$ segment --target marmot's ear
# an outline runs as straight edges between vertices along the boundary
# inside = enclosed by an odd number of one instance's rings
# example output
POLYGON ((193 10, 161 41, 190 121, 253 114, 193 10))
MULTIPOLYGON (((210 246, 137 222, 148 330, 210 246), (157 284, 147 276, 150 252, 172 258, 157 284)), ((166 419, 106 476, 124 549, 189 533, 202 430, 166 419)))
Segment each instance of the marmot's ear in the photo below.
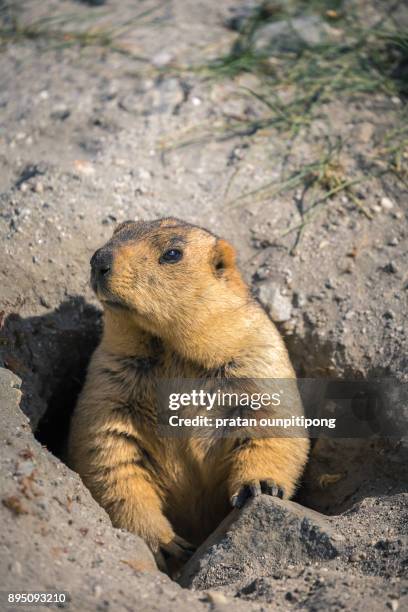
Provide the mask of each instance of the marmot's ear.
POLYGON ((218 239, 214 247, 213 256, 212 262, 217 275, 222 275, 226 271, 235 268, 236 256, 236 252, 234 248, 230 243, 223 239, 218 239))
POLYGON ((135 223, 135 221, 131 220, 127 220, 125 221, 120 223, 115 227, 113 232, 113 236, 123 229, 128 225, 134 225, 135 223))

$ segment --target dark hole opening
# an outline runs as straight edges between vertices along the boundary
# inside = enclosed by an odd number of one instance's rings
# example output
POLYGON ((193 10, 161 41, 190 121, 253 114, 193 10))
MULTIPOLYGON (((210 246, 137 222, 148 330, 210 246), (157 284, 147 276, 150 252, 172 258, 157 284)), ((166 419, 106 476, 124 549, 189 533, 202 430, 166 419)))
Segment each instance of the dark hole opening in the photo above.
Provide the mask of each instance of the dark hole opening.
POLYGON ((46 411, 38 423, 35 433, 35 437, 39 442, 47 447, 49 451, 64 461, 66 460, 68 435, 72 413, 85 380, 87 364, 96 345, 97 339, 92 333, 86 338, 72 336, 68 350, 69 360, 57 365, 58 374, 56 378, 57 383, 48 399, 46 411), (76 351, 76 339, 82 350, 76 351))
POLYGON ((66 447, 71 415, 84 382, 88 362, 97 345, 101 330, 101 312, 81 298, 70 298, 55 310, 42 316, 22 318, 14 313, 7 317, 3 330, 6 340, 2 358, 3 364, 21 377, 23 394, 21 407, 30 419, 36 439, 55 455, 64 461, 66 460, 66 447))

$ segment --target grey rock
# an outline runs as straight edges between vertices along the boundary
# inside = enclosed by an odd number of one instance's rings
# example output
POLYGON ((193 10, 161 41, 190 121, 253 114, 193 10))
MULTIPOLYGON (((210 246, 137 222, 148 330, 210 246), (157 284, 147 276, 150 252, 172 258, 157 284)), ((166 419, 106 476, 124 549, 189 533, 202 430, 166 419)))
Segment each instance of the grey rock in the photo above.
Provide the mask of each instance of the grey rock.
POLYGON ((230 9, 231 15, 225 21, 225 25, 229 28, 236 31, 240 31, 245 24, 248 20, 260 6, 258 0, 248 0, 245 4, 231 7, 230 9))
POLYGON ((145 95, 148 102, 144 105, 141 104, 142 96, 140 91, 132 92, 127 94, 120 99, 118 103, 120 108, 130 113, 149 116, 155 114, 163 114, 167 112, 173 112, 185 99, 186 94, 178 78, 171 77, 165 78, 159 78, 148 90, 145 95))
POLYGON ((48 164, 44 162, 40 162, 35 164, 29 164, 25 166, 15 184, 16 188, 21 188, 26 182, 35 177, 45 175, 49 169, 48 164))
POLYGON ((267 268, 263 267, 259 267, 256 272, 255 275, 255 279, 261 281, 267 280, 270 274, 270 270, 267 268))
POLYGON ((381 198, 381 202, 380 203, 382 207, 386 210, 389 210, 393 208, 394 206, 394 205, 393 201, 389 198, 384 196, 384 197, 381 198))
POLYGON ((247 503, 242 510, 234 510, 199 549, 184 568, 180 580, 180 585, 202 589, 214 588, 223 585, 241 585, 252 579, 272 575, 288 564, 296 566, 301 565, 308 561, 331 560, 339 555, 344 545, 344 536, 336 533, 327 519, 320 514, 292 502, 261 495, 247 503))
POLYGON ((60 105, 56 105, 53 109, 50 115, 51 119, 53 119, 63 121, 67 119, 71 114, 71 112, 69 108, 62 104, 60 105))
POLYGON ((303 308, 307 302, 307 296, 301 292, 296 292, 295 291, 293 300, 295 308, 303 308))
POLYGON ((288 51, 295 51, 301 48, 305 45, 312 46, 317 45, 323 42, 327 36, 324 22, 320 17, 312 15, 308 16, 300 17, 284 21, 270 22, 256 30, 254 41, 254 46, 257 51, 263 52, 267 52, 275 50, 288 51))
POLYGON ((389 273, 394 274, 398 273, 399 269, 397 265, 394 261, 390 261, 384 268, 384 272, 385 271, 389 273))
POLYGON ((259 290, 259 298, 272 318, 276 322, 284 322, 290 320, 292 313, 292 306, 291 299, 287 296, 282 295, 279 286, 272 284, 263 284, 259 290))
POLYGON ((161 68, 166 66, 172 62, 173 58, 172 53, 168 53, 166 50, 162 50, 155 54, 151 60, 152 64, 157 68, 161 68))

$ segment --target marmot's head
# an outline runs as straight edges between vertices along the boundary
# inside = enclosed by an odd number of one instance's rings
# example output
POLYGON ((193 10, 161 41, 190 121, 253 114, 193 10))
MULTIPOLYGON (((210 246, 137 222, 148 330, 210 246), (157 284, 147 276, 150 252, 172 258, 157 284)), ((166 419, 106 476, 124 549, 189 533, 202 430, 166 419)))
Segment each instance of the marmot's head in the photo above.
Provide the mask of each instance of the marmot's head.
POLYGON ((202 228, 184 222, 174 218, 165 218, 150 222, 138 221, 126 221, 116 228, 111 239, 101 248, 96 251, 91 260, 91 283, 95 292, 105 309, 129 317, 145 330, 161 336, 166 329, 170 335, 173 328, 180 334, 184 326, 195 327, 195 321, 203 323, 210 315, 227 312, 247 291, 235 264, 235 251, 230 244, 202 228))

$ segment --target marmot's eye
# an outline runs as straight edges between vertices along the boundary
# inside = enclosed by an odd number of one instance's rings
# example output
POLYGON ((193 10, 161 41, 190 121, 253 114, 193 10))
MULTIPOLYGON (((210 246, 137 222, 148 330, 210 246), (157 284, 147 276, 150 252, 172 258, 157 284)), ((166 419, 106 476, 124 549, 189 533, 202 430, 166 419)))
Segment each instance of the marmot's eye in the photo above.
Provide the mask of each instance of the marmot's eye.
POLYGON ((179 261, 183 256, 183 254, 181 250, 177 249, 171 249, 169 250, 164 252, 161 256, 159 260, 159 263, 175 263, 179 261))

